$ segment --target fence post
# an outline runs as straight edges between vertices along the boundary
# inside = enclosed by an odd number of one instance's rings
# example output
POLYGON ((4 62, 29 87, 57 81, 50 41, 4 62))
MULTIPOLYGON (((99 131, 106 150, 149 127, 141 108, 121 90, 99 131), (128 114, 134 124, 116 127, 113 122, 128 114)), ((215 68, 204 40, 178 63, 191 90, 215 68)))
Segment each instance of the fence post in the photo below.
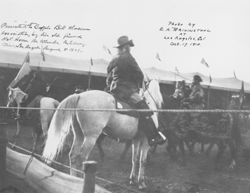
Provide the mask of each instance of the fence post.
POLYGON ((97 162, 93 161, 86 161, 88 162, 84 162, 84 168, 83 170, 85 174, 84 179, 83 189, 82 193, 94 193, 95 191, 95 174, 97 170, 97 162))
POLYGON ((3 189, 5 185, 6 181, 5 183, 6 173, 6 154, 7 140, 5 128, 6 123, 4 123, 0 122, 0 189, 3 189))

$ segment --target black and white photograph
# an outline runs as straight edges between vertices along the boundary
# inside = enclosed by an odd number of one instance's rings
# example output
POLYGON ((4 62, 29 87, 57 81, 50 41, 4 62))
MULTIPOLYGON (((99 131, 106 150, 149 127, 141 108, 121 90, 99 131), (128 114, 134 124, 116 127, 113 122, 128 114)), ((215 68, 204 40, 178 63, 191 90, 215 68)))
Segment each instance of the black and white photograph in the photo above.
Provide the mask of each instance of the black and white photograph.
POLYGON ((250 193, 250 40, 250 30, 249 15, 250 1, 214 0, 206 1, 190 0, 23 0, 1 0, 0 5, 0 193, 250 193))

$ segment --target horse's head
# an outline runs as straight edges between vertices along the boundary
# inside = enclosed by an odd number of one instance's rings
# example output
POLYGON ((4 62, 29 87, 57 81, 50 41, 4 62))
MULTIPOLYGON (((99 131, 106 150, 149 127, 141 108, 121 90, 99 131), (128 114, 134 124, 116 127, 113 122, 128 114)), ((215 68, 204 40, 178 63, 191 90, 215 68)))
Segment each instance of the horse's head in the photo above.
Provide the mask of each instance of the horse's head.
POLYGON ((48 90, 49 92, 50 88, 51 85, 47 84, 43 75, 37 72, 32 72, 19 83, 17 85, 20 89, 29 95, 29 100, 31 100, 35 98, 35 96, 40 95, 41 95, 45 96, 48 90))
POLYGON ((19 87, 15 88, 9 88, 8 99, 7 107, 15 106, 16 103, 18 106, 22 103, 28 98, 28 94, 24 93, 19 87))
POLYGON ((178 100, 182 100, 185 96, 185 85, 186 87, 185 81, 177 81, 175 86, 175 90, 172 96, 174 99, 178 100))
MULTIPOLYGON (((157 79, 153 79, 149 81, 147 81, 144 91, 144 98, 145 98, 148 105, 151 110, 154 110, 161 109, 163 104, 163 98, 160 89, 159 81, 155 80, 157 79)), ((159 125, 158 120, 158 112, 155 112, 153 116, 152 117, 156 127, 158 128, 159 125)))

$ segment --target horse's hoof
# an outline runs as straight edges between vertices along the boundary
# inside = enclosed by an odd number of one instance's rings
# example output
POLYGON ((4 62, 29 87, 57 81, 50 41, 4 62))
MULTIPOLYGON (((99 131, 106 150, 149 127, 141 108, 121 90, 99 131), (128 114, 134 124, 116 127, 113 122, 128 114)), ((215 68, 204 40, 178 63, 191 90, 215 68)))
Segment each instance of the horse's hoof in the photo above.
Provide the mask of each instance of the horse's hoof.
POLYGON ((144 181, 142 184, 141 182, 138 186, 139 191, 140 190, 144 190, 148 188, 147 187, 144 181))
POLYGON ((133 186, 137 184, 132 180, 130 180, 129 183, 129 185, 133 186))
POLYGON ((135 180, 136 179, 132 177, 131 179, 130 177, 129 184, 131 185, 135 185, 136 184, 135 180))

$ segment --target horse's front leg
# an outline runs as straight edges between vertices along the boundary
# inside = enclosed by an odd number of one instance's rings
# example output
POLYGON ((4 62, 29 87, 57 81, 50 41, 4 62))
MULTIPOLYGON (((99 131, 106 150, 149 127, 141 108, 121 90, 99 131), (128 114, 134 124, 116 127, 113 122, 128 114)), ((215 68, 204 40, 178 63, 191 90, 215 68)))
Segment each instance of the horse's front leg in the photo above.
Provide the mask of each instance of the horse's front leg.
POLYGON ((140 148, 140 158, 138 180, 138 188, 141 190, 147 188, 147 186, 145 182, 145 171, 147 160, 147 156, 150 146, 149 148, 148 142, 146 138, 145 137, 140 148))
POLYGON ((186 156, 184 144, 184 139, 180 139, 179 143, 179 147, 181 152, 181 165, 184 166, 186 165, 186 156))
POLYGON ((177 159, 177 152, 178 140, 179 142, 178 136, 174 133, 172 132, 167 135, 168 139, 168 145, 166 147, 167 151, 169 154, 171 160, 176 161, 177 159))
POLYGON ((219 141, 217 145, 218 145, 218 152, 215 159, 215 169, 218 169, 219 167, 219 161, 221 158, 226 148, 226 146, 224 142, 225 141, 219 141))
POLYGON ((129 179, 130 179, 129 183, 132 185, 136 183, 136 173, 139 161, 140 151, 139 153, 140 147, 139 149, 140 145, 140 141, 137 139, 138 140, 133 140, 132 147, 132 167, 129 179))
POLYGON ((16 132, 14 136, 14 141, 13 145, 14 143, 14 147, 16 143, 18 138, 19 138, 21 125, 20 124, 20 120, 19 122, 20 118, 20 112, 19 114, 20 110, 20 105, 18 105, 18 106, 15 119, 16 121, 16 132))
POLYGON ((229 146, 231 154, 231 162, 229 167, 230 169, 234 169, 237 165, 237 161, 239 149, 234 141, 230 140, 229 142, 229 146))
POLYGON ((215 143, 214 142, 210 142, 212 143, 209 143, 209 147, 207 148, 205 152, 206 156, 209 156, 213 147, 214 147, 215 143))
POLYGON ((16 132, 14 136, 14 143, 13 143, 15 147, 18 137, 19 139, 21 125, 20 124, 19 117, 16 121, 16 132))

